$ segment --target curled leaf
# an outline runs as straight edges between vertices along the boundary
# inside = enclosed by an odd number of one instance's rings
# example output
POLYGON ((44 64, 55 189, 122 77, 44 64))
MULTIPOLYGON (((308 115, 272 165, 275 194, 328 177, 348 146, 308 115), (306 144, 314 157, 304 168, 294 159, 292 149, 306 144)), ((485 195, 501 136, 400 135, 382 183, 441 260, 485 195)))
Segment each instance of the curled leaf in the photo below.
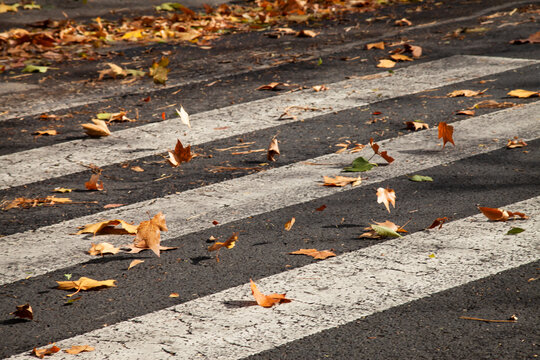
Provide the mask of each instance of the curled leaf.
POLYGON ((116 248, 113 244, 112 244, 104 242, 97 244, 91 243, 91 248, 88 252, 89 254, 94 256, 96 255, 113 254, 117 254, 120 250, 120 248, 116 248))
POLYGON ((449 219, 448 217, 438 217, 440 218, 436 218, 434 221, 427 229, 432 229, 438 226, 439 228, 440 229, 441 229, 444 223, 450 220, 449 219))
POLYGON ((395 66, 396 62, 393 61, 388 59, 381 59, 377 65, 376 66, 380 68, 392 68, 395 66))
POLYGON ((269 147, 268 146, 267 157, 268 161, 276 162, 276 157, 280 156, 280 152, 278 144, 278 140, 274 137, 271 141, 269 147))
POLYGON ((208 247, 208 251, 215 251, 225 247, 228 249, 230 249, 234 247, 236 242, 238 239, 239 232, 236 232, 231 235, 227 241, 223 242, 216 242, 210 246, 208 247))
POLYGON ((63 350, 65 351, 63 352, 74 355, 78 354, 82 352, 90 352, 95 350, 95 348, 91 346, 87 345, 73 345, 71 348, 63 350))
POLYGON ((49 348, 45 348, 41 349, 35 348, 32 350, 32 354, 41 359, 43 359, 45 355, 51 355, 60 351, 61 349, 58 347, 54 345, 53 345, 49 348))
POLYGON ((63 290, 77 289, 76 292, 68 295, 66 295, 70 297, 78 293, 79 291, 84 290, 98 289, 108 287, 115 287, 116 280, 106 280, 100 281, 85 277, 81 277, 76 281, 57 281, 58 285, 58 289, 63 290))
POLYGON ((111 234, 109 233, 130 234, 137 234, 137 226, 129 223, 123 220, 114 219, 86 225, 80 230, 75 234, 79 235, 85 233, 90 233, 95 235, 99 233, 104 233, 111 234), (117 225, 121 225, 124 231, 123 232, 117 231, 120 229, 112 229, 117 225))
POLYGON ((96 190, 100 191, 104 189, 103 182, 99 180, 100 174, 92 174, 90 180, 86 182, 85 181, 85 185, 86 189, 91 190, 96 190))
POLYGON ((432 178, 428 176, 416 175, 412 175, 414 176, 409 177, 409 180, 416 182, 433 182, 433 178, 432 178))
POLYGON ((447 142, 449 142, 455 146, 455 144, 453 140, 453 126, 449 125, 448 126, 446 122, 440 122, 438 125, 438 139, 442 138, 443 140, 443 149, 447 142))
POLYGON ((523 219, 528 219, 528 216, 521 212, 512 212, 497 208, 481 207, 477 208, 489 219, 493 221, 506 221, 517 216, 523 219))
POLYGON ((329 257, 333 257, 337 255, 333 252, 329 250, 321 250, 321 251, 314 249, 301 249, 293 252, 288 253, 290 254, 297 255, 305 255, 313 257, 315 259, 325 259, 329 257))
POLYGON ((517 90, 513 90, 507 93, 508 96, 522 98, 536 97, 540 96, 540 92, 531 91, 527 90, 519 89, 515 89, 517 90))
POLYGON ((258 289, 255 283, 250 279, 251 288, 252 294, 256 300, 257 304, 263 307, 271 307, 275 304, 288 303, 292 301, 289 299, 285 298, 286 294, 277 294, 275 293, 267 295, 262 294, 258 289))
POLYGON ((33 320, 33 311, 31 306, 27 303, 28 304, 21 305, 17 305, 16 307, 16 311, 12 313, 11 314, 19 318, 30 319, 28 320, 33 320))
POLYGON ((291 220, 290 220, 286 223, 284 227, 286 231, 290 231, 295 222, 295 217, 292 217, 291 220))
POLYGON ((391 204, 395 209, 395 201, 396 195, 394 190, 392 189, 387 188, 387 189, 381 187, 377 189, 377 202, 380 203, 384 203, 385 207, 386 207, 388 212, 390 213, 389 204, 391 204))
POLYGON ((84 129, 87 135, 91 136, 92 137, 100 137, 112 135, 105 122, 105 121, 97 119, 92 119, 91 121, 95 124, 89 124, 89 123, 80 125, 84 128, 84 129))
POLYGON ((356 178, 340 176, 337 176, 334 178, 326 176, 323 176, 324 183, 322 184, 325 186, 343 187, 349 184, 354 187, 355 186, 360 184, 362 180, 360 176, 356 178))

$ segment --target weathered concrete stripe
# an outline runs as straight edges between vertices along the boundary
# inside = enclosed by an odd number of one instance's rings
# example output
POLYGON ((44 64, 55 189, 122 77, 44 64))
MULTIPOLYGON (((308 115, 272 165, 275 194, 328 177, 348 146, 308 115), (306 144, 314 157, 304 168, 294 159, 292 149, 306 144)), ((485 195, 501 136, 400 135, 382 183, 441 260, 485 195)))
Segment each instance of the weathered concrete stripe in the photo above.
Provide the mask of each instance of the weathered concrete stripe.
POLYGON ((100 167, 156 154, 173 147, 177 138, 182 138, 183 143, 195 145, 211 141, 271 127, 296 120, 278 120, 288 106, 299 106, 319 110, 310 110, 298 116, 305 119, 361 106, 387 99, 406 95, 521 67, 536 63, 531 60, 470 56, 454 56, 448 58, 397 70, 393 76, 387 72, 381 74, 381 78, 369 80, 353 79, 330 84, 328 91, 316 92, 310 89, 196 114, 191 117, 192 129, 188 131, 178 118, 115 132, 111 136, 100 139, 90 139, 71 141, 7 155, 0 157, 0 168, 5 170, 0 176, 0 190, 86 170, 85 165, 92 163, 100 167), (228 129, 216 131, 218 127, 228 129))
MULTIPOLYGON (((122 219, 139 223, 151 214, 164 211, 170 231, 163 233, 163 239, 167 240, 211 227, 213 219, 224 224, 285 207, 313 200, 342 191, 349 191, 351 187, 333 188, 320 186, 323 175, 336 175, 357 156, 371 157, 372 152, 369 148, 358 154, 331 154, 308 160, 309 162, 334 165, 313 166, 302 162, 164 197, 134 204, 67 221, 35 230, 3 237, 3 255, 0 259, 0 285, 25 278, 29 275, 36 276, 61 268, 78 264, 92 259, 86 252, 93 240, 91 236, 85 237, 72 235, 78 226, 108 219, 122 219)), ((497 149, 505 146, 506 139, 517 135, 531 141, 540 137, 540 101, 522 107, 508 109, 454 123, 454 136, 456 147, 448 146, 442 151, 437 137, 437 130, 422 131, 379 142, 396 160, 391 165, 370 170, 368 179, 363 181, 360 187, 375 183, 497 149), (494 143, 493 138, 501 139, 494 143)), ((127 242, 123 236, 102 235, 99 240, 121 245, 127 242)))
MULTIPOLYGON (((194 79, 177 81, 171 78, 167 85, 158 89, 154 86, 140 83, 136 90, 131 86, 120 85, 110 89, 105 92, 101 89, 95 93, 87 92, 82 100, 80 95, 71 96, 68 94, 60 101, 45 99, 46 100, 33 99, 31 104, 27 102, 23 105, 18 104, 16 109, 12 108, 8 114, 0 114, 0 121, 40 114, 44 112, 52 112, 88 104, 94 104, 111 97, 119 97, 127 94, 150 93, 165 89, 205 82, 211 79, 204 75, 194 79)), ((427 29, 470 20, 494 12, 504 9, 512 8, 521 4, 538 3, 540 0, 522 0, 486 8, 466 16, 427 23, 399 29, 384 33, 384 38, 388 38, 422 29, 427 29)), ((320 49, 311 56, 303 58, 304 62, 311 61, 320 57, 342 52, 363 48, 365 44, 382 40, 380 36, 359 41, 355 41, 337 45, 330 45, 320 49)), ((232 75, 236 76, 276 67, 272 64, 250 66, 247 70, 237 70, 237 64, 231 63, 229 70, 226 64, 219 74, 212 75, 212 80, 228 77, 232 75)))
MULTIPOLYGON (((527 231, 517 236, 504 235, 512 225, 504 222, 490 222, 481 214, 450 223, 439 230, 423 231, 404 237, 272 276, 257 281, 260 289, 265 292, 286 293, 293 302, 279 305, 271 309, 248 305, 252 299, 248 284, 243 285, 68 339, 60 341, 57 345, 64 348, 74 345, 88 344, 96 348, 95 352, 79 355, 79 359, 144 359, 169 359, 173 353, 179 359, 240 359, 361 318, 540 259, 540 196, 507 206, 530 215, 530 219, 519 223, 527 231)), ((55 359, 71 359, 68 355, 57 353, 55 359)), ((27 353, 10 358, 15 359, 27 358, 27 353)))

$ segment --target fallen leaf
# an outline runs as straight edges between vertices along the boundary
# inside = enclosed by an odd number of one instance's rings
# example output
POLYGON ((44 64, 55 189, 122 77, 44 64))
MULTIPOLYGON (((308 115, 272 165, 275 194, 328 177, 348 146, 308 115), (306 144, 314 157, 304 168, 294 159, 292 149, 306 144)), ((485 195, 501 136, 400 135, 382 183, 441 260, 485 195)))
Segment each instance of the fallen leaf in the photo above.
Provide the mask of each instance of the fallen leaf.
POLYGON ((191 128, 190 119, 189 115, 181 105, 180 111, 177 109, 175 109, 177 114, 180 118, 181 122, 191 128))
POLYGON ((305 255, 313 257, 315 259, 325 259, 329 257, 335 257, 336 255, 335 253, 329 250, 324 250, 320 251, 315 249, 302 249, 292 252, 288 253, 290 254, 299 255, 305 255))
POLYGON ((334 178, 326 176, 322 176, 324 181, 323 186, 343 187, 349 184, 353 187, 360 184, 362 180, 360 176, 356 177, 357 178, 341 176, 337 176, 334 178))
POLYGON ((21 305, 17 305, 16 307, 16 311, 12 313, 11 314, 19 318, 30 319, 28 320, 33 320, 33 311, 31 306, 27 303, 28 304, 21 305))
POLYGON ((98 113, 96 116, 98 120, 107 120, 108 125, 112 122, 132 122, 137 121, 127 117, 127 112, 123 111, 116 113, 98 113))
POLYGON ((112 244, 104 242, 97 244, 91 243, 91 248, 88 252, 89 254, 94 256, 98 255, 111 254, 116 254, 120 252, 120 248, 116 248, 113 244, 112 244))
POLYGON ((315 37, 320 34, 319 33, 312 30, 301 30, 295 35, 298 37, 307 37, 311 38, 315 37))
POLYGON ((486 108, 508 108, 516 106, 518 106, 518 104, 510 102, 502 102, 500 103, 494 100, 484 100, 471 106, 469 109, 486 108))
POLYGON ((115 287, 116 280, 105 280, 101 281, 95 280, 85 277, 81 277, 76 281, 57 281, 58 285, 58 289, 63 290, 77 289, 76 292, 66 296, 70 297, 78 293, 79 291, 84 290, 98 289, 106 287, 115 287))
POLYGON ((428 176, 416 175, 414 175, 410 177, 409 176, 409 180, 416 182, 432 182, 433 180, 434 179, 428 176))
POLYGON ((20 72, 25 73, 33 73, 37 72, 42 73, 48 72, 46 71, 51 67, 46 66, 28 65, 20 72))
POLYGON ((442 138, 443 140, 443 149, 447 142, 448 142, 452 143, 455 147, 455 144, 453 140, 453 126, 449 125, 448 126, 446 122, 439 122, 438 127, 438 139, 442 138))
POLYGON ((390 164, 391 163, 394 161, 394 158, 393 158, 387 154, 387 151, 379 152, 379 148, 380 148, 378 144, 374 143, 373 138, 370 138, 370 145, 375 154, 379 155, 380 156, 386 161, 390 164))
POLYGON ((179 296, 179 294, 174 292, 170 294, 169 297, 172 298, 178 298, 179 296))
MULTIPOLYGON (((133 246, 141 251, 144 249, 150 249, 160 258, 160 250, 175 249, 173 248, 167 248, 160 246, 160 242, 161 238, 160 233, 162 231, 168 231, 166 224, 164 213, 160 212, 150 220, 145 221, 141 222, 137 228, 137 233, 133 246)), ((136 249, 135 252, 139 252, 136 249)), ((134 252, 134 249, 131 250, 134 252)))
POLYGON ((279 90, 278 87, 281 86, 288 86, 290 85, 280 82, 271 82, 271 83, 264 85, 260 86, 255 90, 279 90))
POLYGON ((381 59, 377 65, 376 66, 380 68, 392 68, 394 67, 396 63, 394 61, 387 59, 381 59))
POLYGON ((508 211, 498 208, 478 207, 479 210, 489 219, 493 221, 506 221, 517 216, 523 219, 528 219, 528 216, 523 213, 519 212, 512 212, 508 211))
POLYGON ((406 128, 412 130, 416 131, 424 129, 429 129, 429 124, 423 122, 417 121, 408 121, 404 124, 408 127, 406 128))
POLYGON ((193 154, 191 153, 191 149, 190 145, 184 147, 178 138, 174 151, 170 150, 168 152, 169 158, 166 159, 172 167, 177 167, 183 162, 189 162, 193 158, 193 154))
POLYGON ((280 152, 277 139, 274 136, 271 141, 269 145, 267 153, 267 157, 268 161, 276 162, 275 161, 277 156, 280 156, 280 152))
POLYGON ((380 225, 372 224, 371 223, 371 227, 374 232, 382 238, 391 237, 397 238, 398 237, 402 237, 397 231, 389 227, 380 225))
POLYGON ((127 269, 128 270, 129 270, 134 267, 142 263, 144 263, 144 260, 134 259, 136 260, 132 260, 129 265, 127 269))
POLYGON ((462 97, 460 96, 467 97, 471 97, 480 95, 486 92, 488 90, 486 89, 480 91, 466 90, 456 90, 452 92, 447 94, 447 97, 462 97))
POLYGON ((444 223, 450 220, 449 219, 448 217, 439 217, 441 218, 436 218, 434 221, 427 229, 432 229, 438 226, 439 228, 440 229, 441 229, 444 223))
POLYGON ((375 48, 376 49, 384 49, 385 47, 385 43, 382 41, 380 42, 366 44, 365 48, 367 49, 365 50, 370 50, 375 48))
POLYGON ((33 135, 42 136, 44 135, 53 136, 58 134, 57 131, 58 130, 46 130, 42 131, 35 131, 33 134, 33 135))
POLYGON ((72 189, 66 188, 58 187, 54 189, 53 188, 53 192, 63 193, 67 193, 72 192, 72 189))
POLYGON ((509 139, 507 143, 506 147, 510 149, 517 148, 519 148, 527 146, 527 144, 523 139, 519 139, 517 136, 513 138, 515 139, 509 139))
POLYGON ((399 26, 412 26, 412 22, 409 20, 405 18, 401 18, 403 19, 396 20, 394 23, 394 25, 399 26))
POLYGON ((61 349, 58 347, 53 345, 49 348, 38 349, 36 348, 33 349, 32 354, 41 359, 43 359, 45 355, 51 355, 60 351, 61 349))
POLYGON ((295 217, 292 217, 290 221, 289 221, 285 224, 284 228, 286 231, 290 231, 295 222, 295 217))
POLYGON ((106 69, 98 71, 99 73, 98 81, 100 81, 107 75, 113 78, 115 78, 118 76, 126 76, 127 72, 119 66, 113 63, 106 63, 107 66, 109 66, 109 69, 106 69))
POLYGON ((362 157, 359 157, 354 160, 353 161, 351 166, 347 167, 344 168, 343 171, 350 172, 364 172, 370 170, 375 166, 379 166, 377 164, 369 162, 369 161, 362 157))
POLYGON ((78 235, 85 233, 90 233, 94 235, 101 233, 112 233, 113 228, 117 225, 121 225, 124 230, 124 234, 137 234, 137 226, 126 222, 125 220, 114 219, 86 225, 80 230, 75 234, 78 235))
POLYGON ((107 126, 106 122, 102 120, 96 119, 92 119, 93 124, 88 123, 84 124, 81 124, 81 125, 85 131, 86 134, 92 137, 100 137, 107 136, 111 135, 111 133, 107 126))
POLYGON ((324 204, 322 205, 315 210, 316 211, 322 211, 326 209, 328 207, 324 204))
POLYGON ((124 204, 107 204, 102 208, 107 209, 114 208, 126 205, 124 204))
POLYGON ((153 63, 149 71, 149 76, 151 76, 156 84, 165 84, 168 78, 168 74, 170 70, 166 67, 169 65, 169 58, 167 57, 162 57, 159 62, 153 62, 153 63))
POLYGON ((256 300, 257 304, 263 307, 271 307, 275 304, 288 303, 292 301, 289 299, 285 298, 286 294, 277 294, 275 293, 267 295, 262 294, 258 289, 258 288, 251 278, 250 281, 252 294, 256 300))
POLYGON ((104 189, 103 182, 99 180, 100 174, 92 174, 90 180, 84 183, 87 190, 96 190, 100 191, 104 189))
POLYGON ((475 115, 475 111, 473 110, 462 110, 455 113, 458 115, 462 115, 473 116, 475 115))
POLYGON ((540 96, 540 92, 531 91, 527 90, 519 89, 515 89, 517 90, 513 90, 507 93, 508 96, 520 98, 529 98, 531 97, 540 96))
POLYGON ((64 349, 63 351, 69 354, 75 355, 84 352, 90 352, 95 350, 95 348, 88 345, 73 345, 72 347, 68 349, 64 349))
POLYGON ((7 5, 3 2, 1 2, 0 5, 0 15, 1 13, 12 12, 17 12, 18 10, 17 8, 21 5, 17 3, 11 5, 7 5))
POLYGON ((130 168, 132 171, 139 172, 144 172, 144 169, 139 166, 134 166, 130 168))
POLYGON ((11 201, 4 201, 0 202, 0 208, 3 210, 8 210, 14 208, 20 207, 25 208, 35 207, 41 204, 48 205, 52 205, 66 203, 70 203, 73 201, 69 198, 58 198, 54 196, 48 196, 44 198, 28 198, 20 197, 22 198, 17 198, 11 201))
POLYGON ((389 56, 396 61, 413 61, 413 59, 408 56, 401 54, 393 54, 389 56))
POLYGON ((224 242, 216 242, 210 246, 209 246, 207 250, 210 251, 215 251, 225 247, 228 249, 230 249, 234 247, 236 242, 238 239, 239 232, 234 232, 229 238, 229 239, 224 242))
POLYGON ((324 85, 315 85, 317 86, 312 86, 312 89, 316 92, 325 91, 329 89, 324 85))
POLYGON ((519 39, 510 41, 511 44, 524 44, 529 43, 533 44, 536 43, 540 43, 540 31, 537 32, 532 34, 527 38, 525 39, 519 39))
POLYGON ((422 54, 422 49, 420 46, 412 45, 411 45, 407 43, 405 45, 404 43, 404 48, 405 52, 407 52, 411 53, 414 58, 419 58, 422 54))
POLYGON ((515 235, 525 231, 525 229, 517 227, 513 227, 505 234, 508 235, 515 235))
POLYGON ((120 38, 123 40, 132 40, 136 41, 142 38, 143 37, 141 28, 136 30, 127 32, 120 38))
POLYGON ((377 202, 380 203, 384 203, 384 204, 390 214, 389 204, 391 204, 395 209, 395 203, 396 195, 394 190, 392 189, 387 188, 387 189, 381 187, 377 189, 377 202))

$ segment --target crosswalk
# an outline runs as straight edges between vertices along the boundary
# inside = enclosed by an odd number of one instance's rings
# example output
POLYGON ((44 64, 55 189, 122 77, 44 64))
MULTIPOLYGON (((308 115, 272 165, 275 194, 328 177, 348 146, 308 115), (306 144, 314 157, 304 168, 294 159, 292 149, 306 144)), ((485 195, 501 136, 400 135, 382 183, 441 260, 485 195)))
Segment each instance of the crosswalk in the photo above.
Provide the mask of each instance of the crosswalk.
MULTIPOLYGON (((458 216, 440 230, 417 230, 402 238, 365 244, 321 262, 284 267, 285 258, 276 265, 255 247, 261 244, 239 239, 237 260, 245 262, 245 271, 253 269, 259 285, 268 292, 286 292, 293 302, 268 309, 252 306, 248 280, 226 272, 241 264, 227 264, 227 260, 205 265, 206 278, 222 284, 206 284, 195 294, 182 294, 181 303, 170 306, 159 300, 153 308, 129 310, 110 321, 102 318, 81 320, 81 326, 26 347, 40 346, 55 340, 60 347, 87 344, 96 348, 94 352, 79 354, 80 359, 129 358, 241 359, 404 304, 539 260, 540 250, 539 197, 537 192, 521 201, 502 200, 508 210, 525 212, 530 218, 520 223, 526 236, 508 237, 508 223, 486 221, 482 215, 458 216)), ((354 198, 368 192, 375 194, 373 189, 413 174, 485 157, 503 151, 507 138, 520 137, 531 144, 523 164, 538 164, 537 140, 540 136, 540 102, 533 101, 518 107, 500 110, 452 122, 457 146, 441 149, 435 128, 387 138, 377 143, 396 160, 391 165, 378 167, 362 175, 362 183, 355 187, 334 188, 321 186, 322 177, 337 175, 358 156, 370 157, 372 150, 368 147, 358 153, 334 153, 332 149, 305 160, 150 200, 130 200, 126 206, 63 220, 51 225, 2 237, 3 255, 0 259, 0 291, 10 294, 30 283, 55 293, 58 299, 64 294, 51 288, 63 273, 94 271, 101 265, 86 253, 95 238, 73 234, 79 226, 107 219, 121 219, 137 223, 160 211, 165 213, 169 230, 161 235, 165 244, 181 248, 163 254, 161 259, 144 256, 145 261, 167 270, 161 276, 170 276, 180 258, 192 258, 192 264, 181 263, 189 274, 197 273, 196 262, 206 260, 204 235, 213 230, 226 234, 253 222, 263 223, 280 211, 322 203, 354 198)), ((328 91, 304 90, 195 114, 191 116, 192 129, 187 129, 176 119, 121 130, 104 139, 70 141, 0 156, 0 190, 13 190, 41 182, 54 183, 56 178, 85 171, 89 162, 102 167, 160 154, 172 147, 178 137, 188 144, 197 145, 223 140, 255 131, 263 131, 321 118, 352 109, 465 82, 491 75, 496 76, 539 64, 538 60, 477 56, 454 56, 364 78, 355 78, 327 85, 328 91), (296 119, 279 119, 290 106, 312 109, 298 115, 296 119)), ((125 284, 132 288, 144 281, 113 262, 103 265, 100 277, 118 278, 118 292, 125 284)), ((92 313, 91 304, 103 309, 103 303, 116 289, 89 294, 85 309, 78 309, 88 318, 92 313)), ((119 245, 127 243, 125 236, 101 235, 98 240, 119 245)), ((397 206, 393 213, 408 211, 407 217, 417 211, 400 205, 400 200, 412 197, 398 192, 397 206)), ((317 237, 317 231, 299 222, 299 237, 317 237)), ((29 352, 4 350, 4 354, 16 359, 29 357, 29 352)), ((171 280, 181 288, 183 281, 203 282, 203 277, 190 280, 179 274, 171 280)), ((73 307, 64 308, 57 301, 55 313, 71 312, 73 307)), ((282 252, 286 246, 272 243, 272 252, 282 252)), ((127 263, 133 257, 121 255, 117 262, 127 263)), ((21 331, 23 324, 11 324, 13 332, 21 331)), ((288 238, 266 240, 287 244, 288 238)), ((68 354, 58 353, 53 358, 70 358, 68 354)), ((421 206, 434 206, 428 200, 421 206)), ((11 299, 8 308, 17 306, 11 299)), ((39 293, 31 301, 39 302, 39 293)), ((340 246, 338 241, 327 246, 340 246)))

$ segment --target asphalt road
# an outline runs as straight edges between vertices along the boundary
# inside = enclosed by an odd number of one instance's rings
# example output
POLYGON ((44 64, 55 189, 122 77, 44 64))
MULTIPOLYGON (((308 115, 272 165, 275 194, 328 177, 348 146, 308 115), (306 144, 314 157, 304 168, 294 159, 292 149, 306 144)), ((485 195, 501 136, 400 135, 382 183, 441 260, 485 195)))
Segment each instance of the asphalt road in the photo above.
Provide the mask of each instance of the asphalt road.
MULTIPOLYGON (((58 69, 21 76, 19 70, 0 72, 0 169, 0 200, 5 204, 17 198, 69 197, 74 203, 9 209, 0 212, 0 330, 0 357, 18 359, 29 358, 33 347, 89 345, 96 349, 76 356, 83 359, 397 359, 534 359, 540 355, 540 104, 537 97, 517 98, 507 95, 513 89, 540 91, 540 45, 509 43, 539 31, 540 1, 423 1, 312 23, 292 24, 291 28, 317 30, 317 37, 268 36, 268 30, 222 36, 207 45, 127 42, 100 49, 97 61, 73 60, 50 65, 58 69), (87 253, 92 243, 109 242, 117 246, 131 243, 131 235, 75 235, 78 227, 103 220, 121 219, 137 224, 160 211, 166 216, 168 231, 162 233, 162 245, 175 247, 156 256, 150 251, 93 257, 87 253), (119 79, 95 80, 108 61, 144 70, 164 54, 170 57, 170 74, 165 85, 155 85, 149 77, 126 84, 119 79), (120 111, 136 121, 110 124, 111 136, 90 140, 80 127, 98 113, 120 111), (68 291, 57 289, 56 282, 85 276, 97 280, 116 279, 116 287, 78 293, 79 299, 69 303, 68 291), (398 63, 390 71, 375 66, 403 41, 423 47, 421 57, 398 63), (341 171, 359 156, 371 158, 370 138, 396 160, 389 164, 376 155, 372 160, 379 166, 362 174, 341 171), (371 224, 388 220, 406 228, 402 238, 359 238, 371 224), (255 305, 249 286, 252 278, 264 293, 285 293, 293 301, 266 308, 255 305), (177 137, 197 155, 175 169, 165 161, 166 151, 174 147, 177 137), (477 205, 526 213, 529 218, 500 222, 490 221, 479 212, 477 205), (322 187, 324 176, 362 176, 358 186, 322 187), (322 260, 289 253, 302 248, 332 250, 337 256, 322 260), (216 240, 224 241, 237 231, 239 239, 233 248, 220 250, 218 258, 206 248, 216 240), (87 191, 84 185, 96 166, 102 169, 103 191, 87 191), (438 140, 437 126, 442 121, 454 126, 454 145, 438 140), (396 190, 395 208, 377 202, 376 192, 379 187, 396 190), (10 313, 26 302, 33 307, 34 321, 19 319, 10 313), (275 163, 267 160, 265 152, 272 138, 277 137, 281 154, 275 163), (191 129, 181 122, 174 111, 182 105, 191 116, 191 129), (345 143, 368 145, 358 153, 336 152, 345 143), (450 92, 464 89, 484 92, 472 97, 449 97, 450 92), (475 107, 486 100, 513 103, 506 108, 475 107), (516 136, 525 140, 527 147, 507 149, 506 142, 516 136), (411 131, 403 123, 422 120, 429 130, 411 131), (257 87, 273 82, 287 83, 272 91, 260 91, 257 87), (440 229, 426 229, 437 217, 449 219, 440 229), (387 49, 365 50, 366 44, 384 40, 387 49), (412 182, 410 176, 416 174, 432 177, 433 182, 412 182), (58 130, 56 136, 34 136, 35 130, 58 130), (395 26, 393 21, 406 17, 412 26, 395 26), (525 230, 517 235, 505 234, 514 226, 525 230), (74 189, 68 194, 53 193, 57 187, 74 189), (58 120, 41 120, 41 114, 58 115, 58 120), (289 232, 283 227, 292 217, 296 220, 289 232), (133 259, 145 262, 127 270, 133 259), (316 85, 324 85, 328 90, 314 91, 316 85), (474 115, 457 114, 471 108, 474 115)), ((135 1, 126 12, 112 13, 89 1, 88 7, 73 3, 68 15, 83 21, 94 16, 130 16, 154 13, 151 7, 135 1)), ((45 13, 0 18, 5 28, 57 14, 58 4, 51 2, 45 13)), ((51 358, 72 358, 60 351, 51 358)))

